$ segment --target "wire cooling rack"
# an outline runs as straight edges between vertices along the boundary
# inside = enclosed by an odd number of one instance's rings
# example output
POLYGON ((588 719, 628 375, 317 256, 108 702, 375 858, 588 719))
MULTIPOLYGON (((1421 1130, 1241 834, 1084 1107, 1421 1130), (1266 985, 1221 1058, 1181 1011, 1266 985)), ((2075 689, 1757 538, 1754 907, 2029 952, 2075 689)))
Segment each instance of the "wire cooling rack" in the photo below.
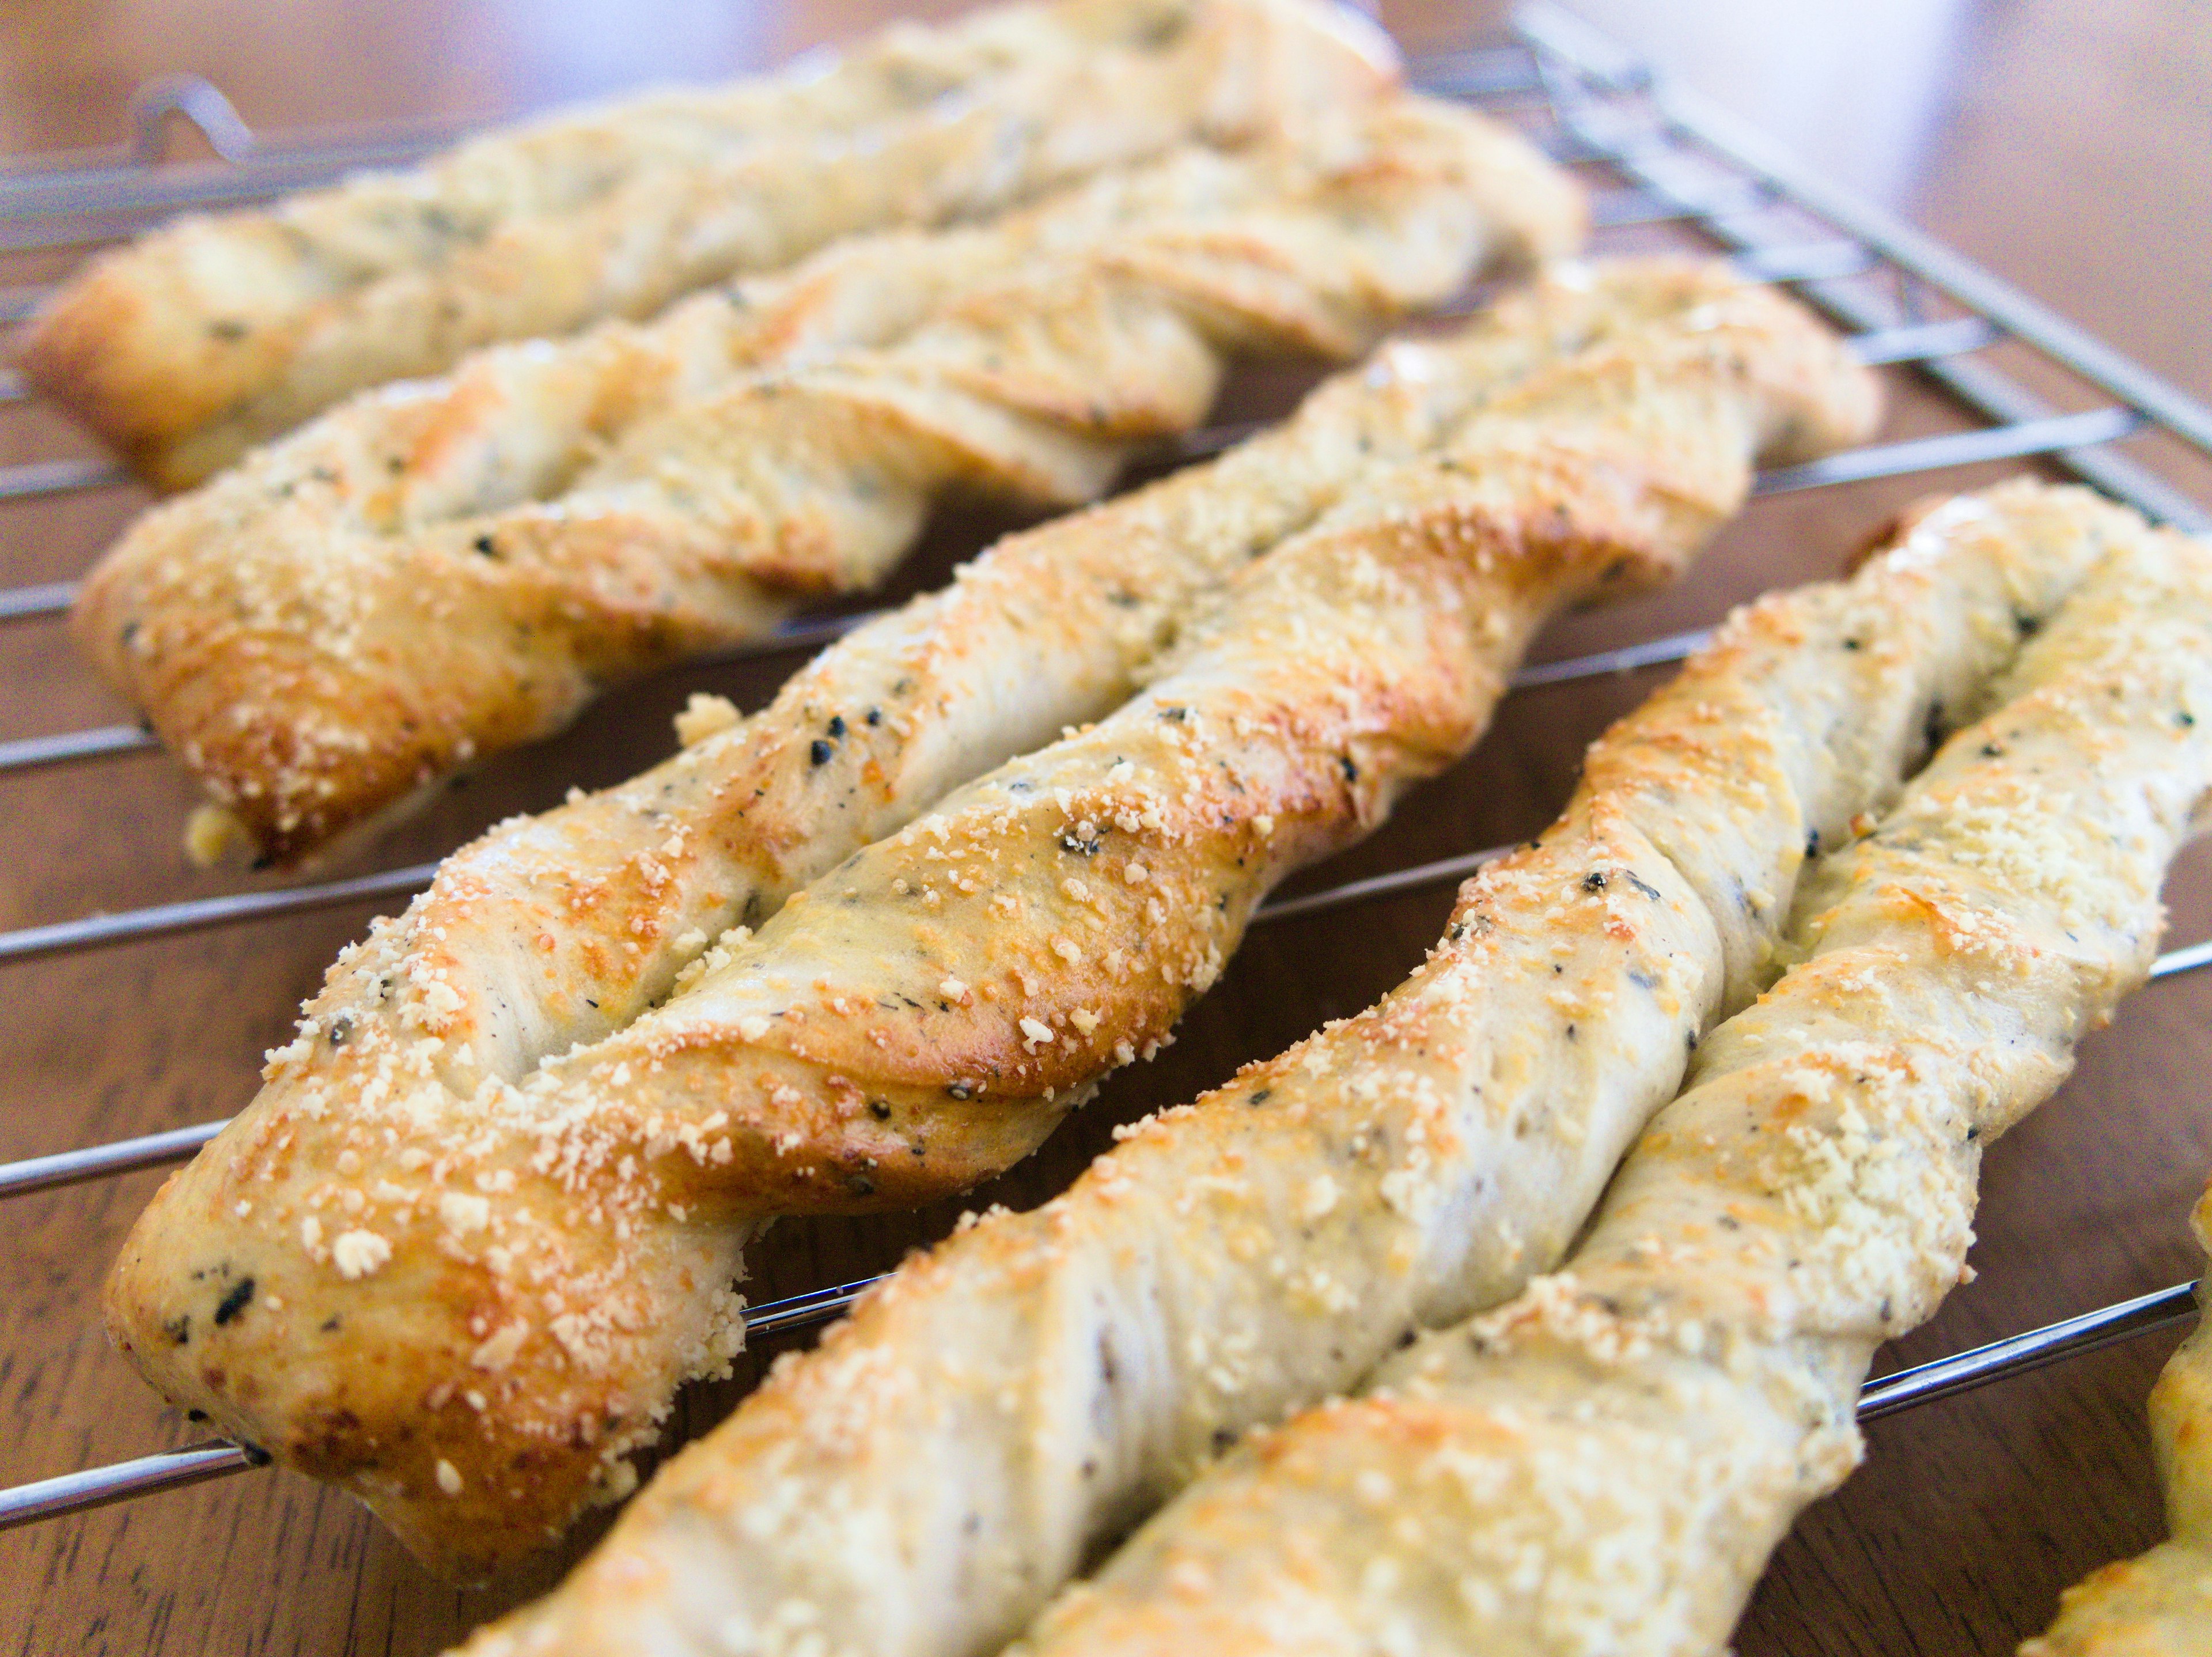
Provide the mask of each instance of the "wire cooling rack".
MULTIPOLYGON (((1909 369, 1978 417, 1972 428, 1882 443, 1759 476, 1759 495, 1824 490, 1995 460, 2033 460, 2061 470, 2179 528, 2212 531, 2207 507, 2114 446, 2155 430, 2212 458, 2212 412, 1946 247, 1824 183, 1706 102, 1661 83, 1631 58, 1565 13, 1535 5, 1516 14, 1514 45, 1420 59, 1414 77, 1426 90, 1479 103, 1533 132, 1557 158, 1593 175, 1599 251, 1658 226, 1691 234, 1730 255, 1746 272, 1788 284, 1847 332, 1862 361, 1909 369), (2060 409, 1989 357, 1999 344, 2026 348, 2094 394, 2093 407, 2060 409)), ((257 136, 214 86, 193 76, 152 83, 133 104, 134 142, 122 152, 52 159, 0 171, 0 255, 100 247, 185 208, 248 203, 368 166, 403 163, 452 140, 455 128, 420 125, 257 136), (185 167, 158 166, 168 126, 179 119, 194 126, 220 161, 185 167)), ((409 893, 428 883, 434 863, 147 907, 0 932, 0 963, 68 954, 409 893)), ((2183 1283, 1874 1381, 1861 1398, 1861 1418, 1887 1415, 2193 1317, 2193 1284, 2183 1283)), ((213 1441, 0 1489, 0 1528, 28 1524, 266 1464, 252 1447, 213 1441)), ((0 1165, 0 1200, 185 1160, 223 1124, 216 1121, 0 1165)), ((1269 903, 1255 925, 1339 909, 1465 876, 1497 852, 1478 850, 1269 903)), ((0 777, 52 767, 96 765, 155 746, 137 725, 82 728, 0 743, 0 777)), ((1525 669, 1516 691, 1678 661, 1705 637, 1692 631, 1525 669)), ((52 457, 0 466, 0 503, 109 489, 126 481, 106 460, 52 457)), ((746 1321, 755 1340, 824 1321, 850 1304, 866 1279, 755 1306, 746 1321)), ((75 588, 67 581, 0 589, 0 624, 46 624, 66 612, 75 588)), ((866 618, 848 616, 800 623, 737 655, 794 654, 832 638, 866 618)), ((2212 942, 2169 952, 2153 975, 2163 978, 2212 965, 2212 942)), ((27 315, 42 289, 0 289, 0 324, 27 315)), ((1212 453, 1243 434, 1227 427, 1196 435, 1170 460, 1212 453)), ((3 375, 0 403, 28 401, 21 380, 3 375)))

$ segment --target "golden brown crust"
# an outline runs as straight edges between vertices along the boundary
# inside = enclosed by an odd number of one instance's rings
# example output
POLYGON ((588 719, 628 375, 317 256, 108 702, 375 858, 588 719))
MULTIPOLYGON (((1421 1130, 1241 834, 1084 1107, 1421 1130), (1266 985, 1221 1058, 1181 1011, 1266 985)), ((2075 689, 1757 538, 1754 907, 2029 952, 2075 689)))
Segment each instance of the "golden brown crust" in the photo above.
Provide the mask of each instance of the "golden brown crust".
POLYGON ((370 395, 145 518, 90 576, 76 612, 77 638, 267 856, 289 862, 405 802, 457 767, 563 725, 600 685, 767 630, 790 606, 789 591, 871 585, 911 542, 934 499, 963 489, 1066 506, 1100 492, 1133 444, 1196 424, 1233 350, 1351 356, 1406 312, 1448 296, 1474 271, 1553 251, 1579 233, 1579 195, 1525 145, 1477 117, 1407 98, 1231 156, 1199 149, 1081 189, 993 228, 880 239, 832 250, 791 275, 691 302, 646 330, 616 325, 568 344, 503 347, 448 381, 370 395))
POLYGON ((943 29, 895 28, 833 63, 726 88, 655 94, 478 138, 425 168, 297 197, 273 209, 189 218, 95 262, 43 309, 23 350, 24 371, 158 483, 177 487, 203 479, 258 443, 364 387, 444 370, 468 350, 495 341, 566 332, 605 316, 645 316, 684 292, 739 272, 781 266, 843 234, 988 211, 1045 187, 1201 137, 1234 142, 1314 106, 1366 95, 1395 75, 1387 41, 1326 5, 1298 0, 1061 0, 1060 4, 990 9, 943 29))
MULTIPOLYGON (((1490 1657, 1587 1649, 1672 1657, 1719 1649, 1770 1549, 1800 1508, 1846 1476, 1859 1453, 1852 1407, 1875 1346, 1926 1317, 1964 1266, 1980 1148, 2058 1084, 2077 1041, 2149 967, 2160 917, 2157 889, 2212 778, 2212 743, 2196 710, 2212 708, 2212 550, 2102 506, 2087 517, 2111 542, 2096 568, 1978 700, 1996 710, 1954 735, 1871 832, 1822 859, 1799 889, 1785 942, 1796 966, 1700 1045, 1687 1088, 1640 1136, 1570 1265, 1492 1313, 1428 1337, 1375 1371, 1361 1399, 1310 1413, 1232 1453, 1012 1649, 1039 1657, 1140 1652, 1480 1652, 1490 1657)), ((1904 556, 1984 531, 1996 501, 1960 501, 1920 524, 1904 556)))
MULTIPOLYGON (((613 1477, 683 1377, 719 1363, 734 1331, 725 1285, 758 1217, 910 1201, 962 1187, 1023 1154, 1113 1064, 1131 1061, 1217 973, 1252 906, 1281 873, 1370 826, 1397 791, 1471 743, 1528 630, 1560 602, 1631 580, 1663 577, 1743 494, 1757 445, 1856 436, 1870 420, 1870 383, 1797 311, 1769 294, 1660 275, 1660 289, 1713 295, 1534 374, 1462 424, 1437 460, 1361 474, 1316 525, 1245 564, 1146 691, 1116 713, 939 801, 934 812, 823 874, 749 939, 732 937, 667 1000, 579 1051, 537 1063, 559 1039, 477 1052, 490 988, 525 1006, 540 943, 548 975, 566 973, 560 921, 500 939, 486 973, 468 932, 433 940, 441 905, 465 915, 469 886, 448 880, 405 935, 374 940, 271 1067, 272 1087, 149 1210, 112 1281, 110 1315, 149 1376, 283 1457, 343 1475, 419 1548, 450 1563, 482 1564, 564 1519, 594 1477, 613 1477), (343 1307, 333 1353, 370 1341, 389 1355, 391 1378, 344 1376, 345 1434, 331 1433, 333 1375, 277 1358, 307 1336, 296 1321, 195 1332, 189 1354, 164 1349, 160 1331, 246 1275, 301 1321, 343 1307), (417 1256, 468 1263, 426 1296, 417 1256), (471 1388, 471 1370, 496 1362, 496 1383, 471 1388)), ((617 791, 591 820, 650 849, 637 862, 680 871, 699 825, 670 814, 652 777, 617 791)), ((844 706, 806 746, 829 766, 866 715, 844 706)), ((1557 300, 1535 311, 1554 326, 1573 309, 1557 300)), ((743 729, 713 740, 743 756, 743 729)))

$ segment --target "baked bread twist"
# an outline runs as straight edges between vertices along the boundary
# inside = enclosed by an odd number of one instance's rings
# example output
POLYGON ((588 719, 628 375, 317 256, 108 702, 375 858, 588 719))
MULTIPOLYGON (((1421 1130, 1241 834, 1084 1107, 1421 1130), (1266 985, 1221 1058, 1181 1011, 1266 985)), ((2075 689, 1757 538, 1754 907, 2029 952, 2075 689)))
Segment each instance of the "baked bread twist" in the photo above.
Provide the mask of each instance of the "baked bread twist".
POLYGON ((1397 70, 1387 38, 1348 11, 1312 0, 1061 0, 988 10, 945 29, 897 28, 833 63, 720 88, 655 93, 475 139, 428 166, 295 197, 271 209, 188 218, 96 260, 35 318, 21 355, 25 373, 160 485, 185 486, 357 389, 441 370, 483 344, 566 332, 605 316, 646 316, 683 293, 739 272, 774 268, 850 233, 994 210, 1045 187, 1196 138, 1238 142, 1317 107, 1355 100, 1390 83, 1397 70))
MULTIPOLYGON (((2212 1330, 2200 1324, 2167 1362, 2150 1395, 2149 1412, 2154 1448, 2166 1497, 2170 1539, 2138 1556, 2106 1566, 2062 1594, 2061 1612, 2050 1631, 2021 1645, 2018 1657, 2189 1657, 2212 1648, 2212 1457, 2205 1447, 2212 1440, 2212 1330)), ((2209 1188, 2191 1217, 2199 1245, 2212 1254, 2212 1188, 2209 1188)))
POLYGON ((1135 443, 1195 426, 1234 351, 1353 356, 1388 325, 1459 289, 1472 274, 1571 249, 1583 228, 1580 192, 1516 136, 1451 106, 1409 98, 1376 101, 1234 155, 1200 149, 1091 186, 993 228, 871 241, 834 249, 787 276, 696 300, 648 329, 615 328, 568 344, 508 347, 472 362, 453 381, 370 394, 142 520, 90 576, 76 607, 77 638, 267 856, 289 861, 410 805, 459 765, 564 726, 600 687, 689 655, 763 634, 789 610, 793 593, 870 586, 914 541, 933 501, 962 489, 1060 507, 1100 494, 1135 443))
POLYGON ((1184 628, 1197 606, 1255 556, 1307 525, 1358 477, 1430 450, 1474 411, 1548 365, 1711 304, 1740 285, 1721 266, 1636 259, 1547 277, 1448 338, 1395 344, 1364 367, 1325 382, 1290 419, 1224 454, 1109 503, 1009 537, 959 570, 951 586, 854 631, 794 675, 766 710, 742 720, 709 698, 681 721, 690 745, 627 785, 505 824, 453 855, 398 923, 380 922, 307 1012, 325 1029, 343 1020, 349 1039, 318 1049, 305 1084, 357 1089, 392 1042, 410 1040, 430 982, 455 996, 445 1031, 483 1072, 520 1083, 545 1056, 600 1038, 659 1002, 716 934, 765 921, 794 892, 867 844, 898 830, 952 789, 1127 700, 1145 664, 1184 628))
MULTIPOLYGON (((1369 826, 1398 791, 1471 743, 1529 630, 1560 602, 1666 573, 1743 496, 1755 451, 1802 453, 1860 435, 1871 417, 1871 384, 1796 307, 1747 289, 1659 320, 1529 377, 1460 427, 1437 457, 1356 479, 1315 526, 1247 564, 1152 687, 1117 713, 941 800, 933 815, 859 851, 798 893, 751 939, 728 937, 664 1004, 516 1082, 480 1069, 468 1002, 417 935, 416 971, 386 971, 387 945, 356 958, 270 1070, 270 1087, 148 1210, 110 1282, 110 1325, 151 1380, 295 1465, 345 1482, 425 1555, 478 1569, 560 1525, 597 1483, 619 1484, 681 1380, 722 1367, 739 1336, 732 1282, 750 1234, 766 1216, 913 1203, 964 1186, 1023 1155, 1115 1064, 1132 1061, 1215 976, 1254 905, 1281 874, 1369 826), (364 1045, 353 1003, 391 1008, 364 1045)), ((683 856, 694 837, 635 786, 614 796, 665 857, 683 856)), ((807 747, 826 771, 867 710, 837 708, 807 747)), ((522 982, 531 952, 509 945, 499 959, 522 982)), ((557 977, 557 923, 536 938, 557 977)))
POLYGON ((1631 1136, 1673 1092, 1699 1035, 1761 984, 1808 840, 1844 841, 1852 819, 1887 801, 1925 745, 2094 561, 2094 530, 2125 521, 2085 494, 2002 496, 1984 534, 1884 557, 1854 581, 1768 600, 1735 618, 1673 685, 1602 739, 1562 820, 1469 884, 1430 961, 1380 1004, 1131 1132, 1067 1193, 1034 1214, 990 1213, 872 1292, 815 1354, 786 1361, 726 1424, 660 1472, 593 1556, 552 1597, 478 1641, 478 1657, 603 1650, 705 1651, 733 1627, 778 1651, 771 1630, 818 1632, 831 1650, 954 1654, 994 1650, 1090 1553, 1164 1500, 1232 1438, 1353 1383, 1408 1332, 1499 1301, 1560 1259, 1631 1136))
MULTIPOLYGON (((1687 1089, 1644 1130, 1568 1268, 1473 1322, 1429 1336, 1376 1371, 1366 1397, 1317 1410, 1245 1442, 1009 1649, 1036 1657, 1140 1651, 1698 1654, 1720 1650, 1770 1550, 1801 1508, 1844 1478, 1861 1453, 1853 1405, 1875 1346, 1926 1318, 1964 1269, 1981 1147, 2059 1085, 2078 1041, 2149 968, 2160 923, 2160 882, 2212 783, 2212 547, 2136 522, 1991 689, 1996 711, 1951 738, 1870 834, 1824 857, 1802 882, 1786 937, 1794 967, 1699 1046, 1687 1089)), ((1938 544, 1989 509, 1971 498, 1942 510, 1915 539, 1938 544)))

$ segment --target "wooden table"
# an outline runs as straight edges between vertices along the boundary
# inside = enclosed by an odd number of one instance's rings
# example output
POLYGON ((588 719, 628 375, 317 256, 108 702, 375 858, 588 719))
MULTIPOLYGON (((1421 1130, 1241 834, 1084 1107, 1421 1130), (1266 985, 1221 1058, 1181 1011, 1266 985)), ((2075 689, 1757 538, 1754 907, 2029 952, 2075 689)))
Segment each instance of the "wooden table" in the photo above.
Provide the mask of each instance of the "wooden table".
MULTIPOLYGON (((2202 88, 2212 82, 2212 28, 2200 14, 2130 0, 2092 8, 2032 0, 1996 11, 1776 24, 1761 8, 1607 8, 1708 85, 1937 233, 2200 396, 2212 391, 2212 344, 2197 301, 2212 283, 2212 161, 2202 88)), ((1997 1652, 2048 1620, 2059 1587, 2160 1533, 2141 1404, 2170 1341, 2147 1341, 1875 1425, 1866 1469, 1784 1543, 1739 1636, 1747 1655, 1997 1652)), ((862 28, 889 4, 716 7, 684 0, 602 0, 549 10, 317 0, 273 9, 229 0, 129 0, 10 10, 0 17, 0 143, 18 152, 112 140, 137 82, 174 68, 209 73, 260 126, 407 115, 488 117, 650 78, 740 70, 862 28)), ((264 1471, 0 1536, 0 1647, 36 1653, 429 1652, 558 1575, 561 1558, 494 1590, 458 1593, 430 1581, 350 1502, 297 1477, 264 1471)), ((2075 1081, 1988 1158, 1976 1282, 1881 1365, 1940 1355, 2195 1274, 2181 1219, 2212 1163, 2212 975, 2148 989, 2086 1052, 2075 1081)), ((26 1155, 227 1114, 251 1096, 260 1057, 368 910, 356 909, 0 970, 1 1157, 26 1155)), ((191 1439, 106 1349, 95 1315, 101 1273, 157 1177, 143 1175, 10 1203, 0 1213, 0 1483, 89 1466, 191 1439)), ((1160 1062, 1123 1074, 1033 1162, 974 1198, 1030 1204, 1065 1182, 1127 1117, 1177 1101, 1378 994, 1420 958, 1449 901, 1442 889, 1259 932, 1160 1062)), ((234 888, 239 878, 193 873, 177 850, 188 790, 164 759, 149 757, 0 779, 8 854, 0 926, 234 888)), ((1648 676, 1516 697, 1472 760, 1408 801, 1389 827, 1328 872, 1333 880, 1516 838, 1544 824, 1566 794, 1583 743, 1650 685, 1648 676)), ((622 777, 669 750, 667 713, 695 686, 759 703, 789 662, 670 675, 610 699, 565 739, 502 762, 374 853, 379 868, 437 855, 496 817, 622 777)), ((1759 503, 1675 594, 1563 624, 1537 648, 1550 656, 1705 621, 1761 588, 1830 572, 1924 480, 1759 503)), ((878 1270, 951 1224, 951 1203, 921 1215, 784 1227, 759 1252, 757 1299, 878 1270)), ((48 624, 0 626, 1 739, 122 717, 48 624)), ((143 503, 122 490, 0 509, 0 582, 68 577, 143 503)), ((1496 35, 1489 11, 1410 0, 1385 19, 1414 52, 1496 35)), ((0 410, 0 463, 87 450, 47 415, 0 410)), ((997 527, 971 517, 943 524, 900 589, 927 586, 997 527)), ((2172 891, 2177 940, 2212 933, 2212 865, 2192 856, 2172 891)), ((1938 398, 1898 375, 1895 433, 1957 423, 1938 398)), ((718 1419, 756 1372, 687 1398, 687 1433, 718 1419)), ((39 280, 64 260, 17 259, 0 284, 39 280)), ((1283 386, 1241 387, 1244 406, 1281 406, 1283 386)))

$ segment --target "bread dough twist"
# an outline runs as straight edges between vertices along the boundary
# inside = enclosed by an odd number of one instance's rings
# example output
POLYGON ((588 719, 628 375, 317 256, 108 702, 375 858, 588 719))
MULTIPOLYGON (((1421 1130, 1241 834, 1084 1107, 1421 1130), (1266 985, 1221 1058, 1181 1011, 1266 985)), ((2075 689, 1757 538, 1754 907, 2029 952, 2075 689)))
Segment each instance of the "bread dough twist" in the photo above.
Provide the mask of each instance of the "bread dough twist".
POLYGON ((421 169, 364 178, 258 210, 190 217, 98 259, 44 307, 24 344, 24 371, 155 482, 172 488, 200 481, 263 442, 360 388, 446 369, 470 349, 494 342, 567 332, 605 316, 646 316, 693 288, 790 262, 842 235, 994 210, 1043 188, 1198 137, 1235 143, 1317 107, 1362 98, 1395 78, 1389 43, 1361 18, 1317 0, 1060 0, 987 10, 945 28, 896 27, 844 57, 725 88, 654 93, 477 138, 421 169))
POLYGON ((955 1654, 994 1649, 1092 1551, 1166 1498, 1235 1436, 1351 1385, 1409 1332, 1502 1301, 1561 1258, 1632 1135, 1673 1092, 1698 1037, 1762 984, 1808 841, 1841 844, 1853 819, 1891 801, 1908 765, 2095 559, 2095 530, 2125 520, 2081 492, 2004 496, 1984 535, 1884 557, 1856 581, 1767 600, 1735 618, 1673 685, 1601 740, 1561 821, 1468 885, 1431 960, 1379 1005, 1132 1131, 1067 1193, 1032 1215, 988 1214, 871 1295, 814 1355, 787 1362, 729 1422, 659 1475, 594 1556, 551 1598, 479 1641, 480 1655, 600 1650, 622 1630, 649 1650, 702 1651, 733 1625, 777 1651, 770 1630, 820 1631, 832 1650, 955 1654))
POLYGON ((1196 425, 1232 352, 1352 356, 1391 322, 1456 292, 1472 274, 1571 248, 1582 232, 1580 192, 1517 137, 1446 104, 1388 99, 1231 155, 1200 148, 1085 187, 988 228, 866 240, 833 249, 791 274, 694 301, 649 328, 615 327, 567 344, 507 347, 471 362, 455 380, 370 394, 143 520, 91 575, 76 608, 78 639, 266 855, 287 861, 404 808, 459 765, 564 726, 600 687, 679 658, 766 632, 802 591, 871 586, 914 541, 933 503, 961 489, 1066 507, 1100 494, 1135 443, 1196 425))
MULTIPOLYGON (((2200 1324, 2166 1363, 2149 1397, 2149 1414, 2154 1448, 2165 1496, 2171 1538, 2142 1555, 2104 1567, 2063 1593, 2060 1615, 2048 1633, 2022 1644, 2018 1657, 2190 1657, 2212 1648, 2212 1330, 2200 1324)), ((2191 1217, 2199 1246, 2212 1253, 2212 1188, 2209 1188, 2191 1217)))
POLYGON ((342 1090, 359 1087, 389 1043, 413 1038, 419 995, 434 981, 456 996, 443 1036, 490 1075, 520 1083, 544 1057, 604 1036, 658 1002, 725 929, 759 925, 798 890, 863 846, 902 827, 950 790, 1127 700, 1145 665, 1186 627, 1197 607, 1255 556, 1307 526, 1360 476, 1432 449, 1475 411, 1547 366, 1710 305, 1740 285, 1723 268, 1699 262, 1632 260, 1545 279, 1446 338, 1398 344, 1314 392, 1289 420, 1223 454, 1104 504, 1009 537, 959 571, 951 586, 857 630, 798 672, 765 710, 716 731, 712 704, 685 722, 696 737, 680 754, 623 786, 503 825, 445 861, 429 889, 396 922, 380 922, 307 1011, 321 1028, 345 1021, 347 1042, 317 1049, 310 1081, 342 1090))
MULTIPOLYGON (((1114 1066, 1133 1061, 1216 976, 1254 905, 1282 874, 1364 832, 1401 789, 1470 746, 1531 630, 1562 602, 1667 576, 1744 496, 1755 453, 1804 454, 1863 435, 1873 416, 1872 383, 1802 311, 1765 289, 1732 289, 1533 372, 1459 424, 1433 457, 1353 476, 1314 525, 1247 564, 1137 697, 1115 713, 945 796, 929 815, 851 855, 795 895, 751 938, 727 936, 656 1008, 520 1079, 483 1068, 470 1003, 426 947, 404 973, 374 944, 272 1063, 270 1088, 149 1209, 111 1282, 112 1325, 155 1383, 298 1466, 345 1480, 423 1553, 466 1567, 520 1547, 569 1514, 595 1480, 619 1482, 681 1380, 722 1366, 738 1337, 732 1280, 746 1240, 766 1216, 914 1203, 962 1188, 1024 1155, 1114 1066)), ((615 802, 648 824, 655 858, 686 856, 695 832, 634 783, 615 802)), ((808 742, 805 764, 827 771, 872 710, 841 707, 808 742)))
MULTIPOLYGON (((1860 1453, 1853 1405, 1875 1345, 1925 1319, 1963 1270, 1981 1147, 2059 1085, 2077 1043, 2149 969, 2161 918, 2158 889, 2212 777, 2212 548, 2134 523, 1990 691, 1996 710, 1951 738, 1871 833, 1823 857, 1800 885, 1785 946, 1796 966, 1699 1046, 1686 1091, 1644 1130, 1568 1268, 1473 1321, 1430 1336, 1376 1369, 1366 1393, 1247 1441, 1009 1649, 1033 1657, 1146 1651, 1687 1654, 1720 1649, 1768 1554, 1797 1511, 1844 1477, 1860 1453)), ((1927 521, 1905 551, 1981 532, 1993 504, 1966 498, 1927 521)))

